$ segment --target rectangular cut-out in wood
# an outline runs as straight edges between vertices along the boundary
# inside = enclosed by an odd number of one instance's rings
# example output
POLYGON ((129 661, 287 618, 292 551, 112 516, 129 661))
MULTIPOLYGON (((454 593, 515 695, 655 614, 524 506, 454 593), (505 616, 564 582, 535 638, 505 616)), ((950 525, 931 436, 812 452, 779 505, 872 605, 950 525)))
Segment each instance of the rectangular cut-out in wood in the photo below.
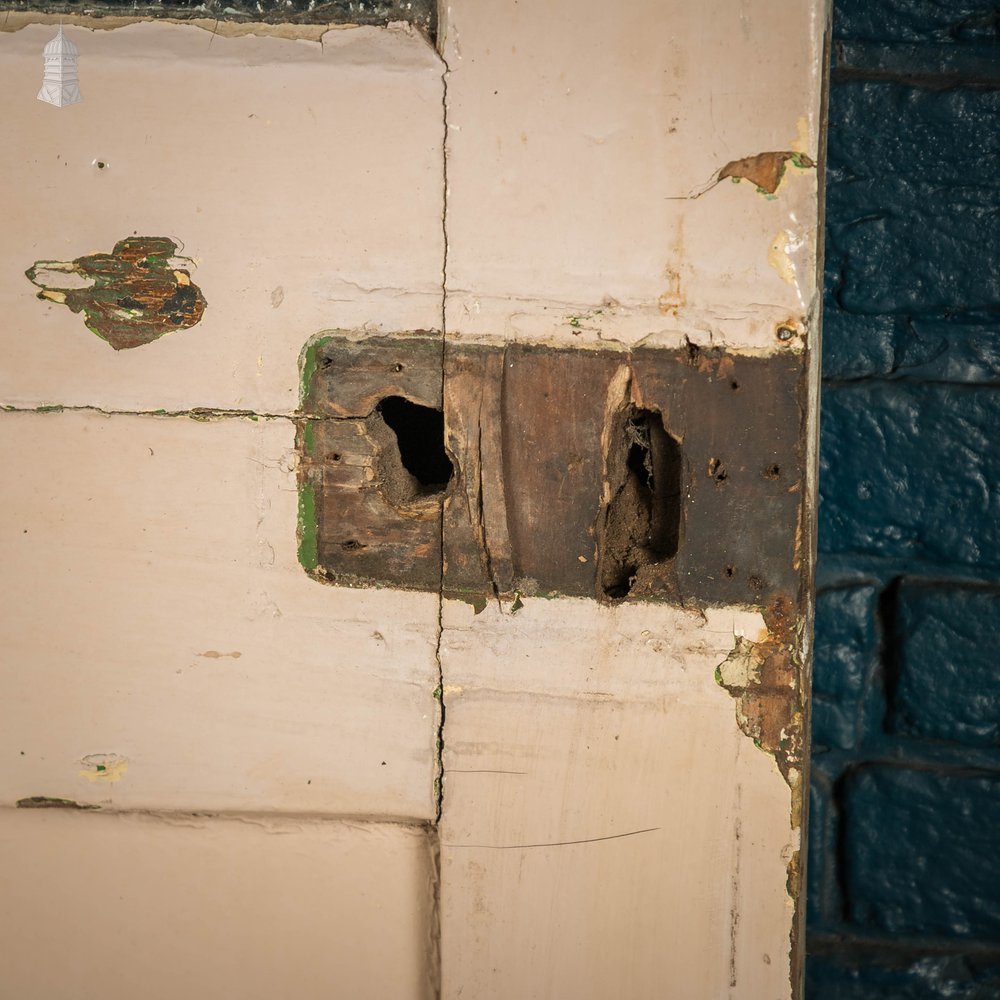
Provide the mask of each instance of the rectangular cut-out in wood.
POLYGON ((312 572, 333 582, 438 590, 477 602, 487 597, 536 594, 749 604, 796 594, 801 540, 797 529, 804 495, 801 439, 805 401, 801 362, 789 352, 758 359, 705 349, 577 350, 525 344, 447 344, 432 335, 414 333, 365 339, 343 334, 324 335, 304 351, 304 413, 300 431, 303 561, 312 572), (443 359, 443 429, 431 423, 414 426, 411 447, 426 455, 445 448, 449 467, 436 483, 422 483, 407 470, 405 426, 392 427, 383 416, 387 401, 407 400, 413 413, 400 416, 404 424, 441 407, 443 359))

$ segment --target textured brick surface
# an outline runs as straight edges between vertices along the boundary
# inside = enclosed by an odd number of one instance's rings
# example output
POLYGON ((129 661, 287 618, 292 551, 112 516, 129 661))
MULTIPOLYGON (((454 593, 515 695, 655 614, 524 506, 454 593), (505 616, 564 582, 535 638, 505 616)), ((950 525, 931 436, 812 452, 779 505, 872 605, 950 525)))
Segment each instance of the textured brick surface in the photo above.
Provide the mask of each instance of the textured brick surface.
POLYGON ((875 605, 876 591, 872 585, 823 591, 817 595, 816 612, 816 640, 814 648, 813 681, 813 712, 812 735, 815 744, 847 749, 854 746, 858 735, 860 704, 876 655, 875 605))
POLYGON ((875 766, 857 770, 847 782, 845 832, 846 880, 851 918, 859 925, 900 934, 937 934, 988 939, 1000 935, 1000 908, 995 890, 1000 883, 1000 854, 997 850, 997 831, 1000 827, 1000 775, 976 777, 875 766))
POLYGON ((1000 449, 995 445, 1000 421, 1000 389, 969 389, 933 384, 871 381, 825 389, 823 400, 821 458, 820 549, 825 552, 844 552, 1000 568, 1000 449))
POLYGON ((900 587, 895 627, 899 638, 898 679, 891 706, 893 730, 911 735, 959 741, 978 746, 1000 746, 1000 588, 956 588, 911 584, 900 587))
POLYGON ((931 956, 893 964, 862 960, 848 965, 841 954, 825 954, 808 957, 806 1000, 995 1000, 1000 994, 1000 963, 971 959, 960 956, 931 956))
POLYGON ((832 588, 819 596, 816 627, 806 1000, 982 1000, 1000 996, 1000 862, 996 861, 1000 812, 1000 658, 994 653, 1000 633, 1000 252, 1000 8, 982 0, 834 0, 828 145, 819 578, 832 588))
POLYGON ((997 30, 995 8, 983 0, 836 0, 834 18, 834 37, 888 42, 929 42, 964 43, 995 40, 997 30))
POLYGON ((856 313, 941 313, 947 310, 987 310, 1000 306, 1000 272, 983 267, 983 256, 1000 250, 1000 215, 995 212, 996 158, 1000 150, 1000 130, 994 126, 1000 109, 1000 91, 969 88, 927 90, 897 82, 857 81, 839 84, 829 110, 826 268, 828 289, 840 307, 856 313))

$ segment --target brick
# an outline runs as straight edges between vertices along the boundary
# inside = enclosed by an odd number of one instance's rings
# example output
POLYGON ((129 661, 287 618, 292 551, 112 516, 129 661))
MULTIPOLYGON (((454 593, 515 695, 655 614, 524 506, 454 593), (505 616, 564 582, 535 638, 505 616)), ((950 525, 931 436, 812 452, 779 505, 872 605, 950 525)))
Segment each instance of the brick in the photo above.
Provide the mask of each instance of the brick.
POLYGON ((866 680, 876 653, 875 610, 876 590, 872 585, 821 591, 817 596, 813 672, 813 688, 812 739, 815 746, 851 749, 857 741, 860 707, 866 680))
POLYGON ((807 920, 810 928, 818 928, 826 922, 829 915, 835 911, 835 900, 830 899, 831 889, 836 889, 836 881, 832 878, 835 859, 835 840, 832 835, 831 822, 832 806, 827 785, 824 781, 813 778, 810 782, 809 802, 807 886, 807 920))
POLYGON ((991 19, 992 9, 981 0, 881 0, 837 0, 833 27, 835 38, 877 41, 926 42, 935 41, 956 44, 990 40, 995 31, 991 19))
POLYGON ((1000 131, 993 127, 1000 109, 1000 91, 974 88, 924 89, 894 82, 852 81, 835 85, 831 90, 828 156, 827 219, 827 289, 841 308, 858 313, 936 313, 992 309, 1000 303, 1000 269, 989 265, 1000 253, 1000 219, 995 211, 995 162, 1000 149, 1000 131))
MULTIPOLYGON (((894 314, 876 315, 858 315, 840 309, 833 294, 828 298, 823 318, 823 379, 828 380, 846 380, 870 377, 896 377, 957 383, 986 383, 1000 381, 1000 324, 970 323, 951 317, 930 317, 911 320, 894 314)), ((830 273, 827 280, 832 289, 837 283, 837 273, 830 273)))
POLYGON ((821 490, 819 543, 821 551, 875 555, 901 560, 923 560, 1000 568, 1000 451, 994 444, 1000 421, 1000 391, 994 388, 895 382, 870 382, 827 388, 823 398, 820 486, 821 490))
MULTIPOLYGON (((855 315, 839 309, 834 299, 827 304, 823 317, 823 346, 822 373, 824 379, 855 379, 863 377, 891 375, 898 367, 899 342, 904 324, 896 317, 891 315, 873 316, 855 315)), ((828 280, 831 285, 835 284, 837 275, 835 270, 828 280)))
MULTIPOLYGON (((1000 131, 993 126, 1000 109, 1000 92, 963 87, 933 90, 890 81, 852 81, 839 83, 831 88, 828 139, 828 169, 831 181, 872 180, 889 177, 933 184, 984 186, 995 185, 995 157, 1000 149, 1000 131)), ((842 221, 832 216, 830 222, 842 221)))
POLYGON ((915 933, 966 938, 995 938, 1000 932, 1000 856, 996 849, 996 832, 1000 822, 1000 775, 977 777, 870 765, 854 772, 847 780, 844 803, 844 873, 850 919, 863 927, 899 934, 915 933))
POLYGON ((995 262, 1000 241, 1000 217, 996 212, 996 192, 993 186, 918 180, 893 176, 853 180, 831 183, 827 192, 829 266, 837 270, 836 300, 843 309, 866 314, 885 313, 930 314, 949 310, 957 312, 986 311, 1000 307, 1000 268, 986 266, 984 259, 995 262))
POLYGON ((891 726, 896 733, 958 741, 976 746, 1000 746, 1000 660, 996 651, 1000 648, 1000 589, 909 584, 900 588, 895 629, 902 638, 899 653, 899 675, 891 707, 891 726))
POLYGON ((968 383, 1000 381, 1000 323, 992 325, 960 323, 947 319, 912 320, 897 347, 896 363, 901 374, 920 379, 968 383))
POLYGON ((848 947, 840 946, 835 953, 809 956, 806 965, 806 996, 811 1000, 958 1000, 992 1000, 1000 994, 1000 966, 996 963, 982 963, 971 957, 956 955, 932 956, 893 963, 890 956, 860 956, 848 947))

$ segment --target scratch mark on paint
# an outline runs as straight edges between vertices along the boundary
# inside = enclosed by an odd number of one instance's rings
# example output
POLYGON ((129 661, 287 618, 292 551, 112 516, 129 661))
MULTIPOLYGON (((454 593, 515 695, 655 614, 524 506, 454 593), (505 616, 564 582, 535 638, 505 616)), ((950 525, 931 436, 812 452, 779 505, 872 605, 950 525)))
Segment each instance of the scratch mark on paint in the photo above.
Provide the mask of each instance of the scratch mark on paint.
POLYGON ((243 655, 240 651, 226 652, 222 652, 214 650, 208 650, 204 652, 196 654, 198 657, 212 659, 230 658, 237 659, 243 655))
POLYGON ((509 845, 463 844, 448 844, 442 845, 450 848, 462 848, 508 850, 518 850, 580 845, 609 841, 632 837, 659 831, 662 827, 654 827, 617 834, 599 837, 568 841, 509 845))

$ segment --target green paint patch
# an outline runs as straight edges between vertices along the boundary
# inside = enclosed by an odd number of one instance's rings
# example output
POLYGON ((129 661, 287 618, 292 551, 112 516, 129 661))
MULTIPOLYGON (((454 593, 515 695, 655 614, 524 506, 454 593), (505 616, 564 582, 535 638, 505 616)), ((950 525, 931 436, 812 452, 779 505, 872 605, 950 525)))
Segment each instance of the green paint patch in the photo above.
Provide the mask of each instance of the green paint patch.
POLYGON ((300 485, 298 497, 298 558, 300 563, 306 571, 311 572, 315 571, 318 565, 318 528, 317 524, 315 488, 312 484, 304 483, 300 485))
POLYGON ((320 350, 333 339, 330 335, 316 335, 308 341, 301 352, 299 361, 300 367, 300 407, 304 407, 306 402, 309 397, 312 384, 318 365, 318 358, 320 350))
POLYGON ((302 437, 304 453, 310 456, 314 454, 315 450, 315 437, 317 421, 312 419, 308 419, 304 421, 302 428, 302 437))

